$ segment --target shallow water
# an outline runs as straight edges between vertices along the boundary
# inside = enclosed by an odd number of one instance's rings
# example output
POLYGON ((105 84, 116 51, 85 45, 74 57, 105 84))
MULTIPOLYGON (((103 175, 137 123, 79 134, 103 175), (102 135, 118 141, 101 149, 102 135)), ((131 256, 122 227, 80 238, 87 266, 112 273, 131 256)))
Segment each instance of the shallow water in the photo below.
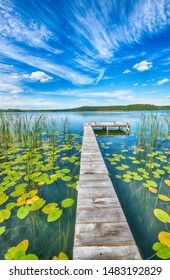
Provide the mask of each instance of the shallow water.
MULTIPOLYGON (((51 118, 58 124, 58 127, 62 129, 62 122, 67 116, 70 126, 71 133, 83 135, 83 124, 95 121, 108 121, 129 122, 131 126, 131 131, 129 135, 100 135, 97 131, 97 140, 106 163, 112 181, 132 232, 141 253, 143 259, 147 259, 156 253, 152 248, 153 244, 158 241, 158 232, 170 230, 169 223, 164 223, 157 218, 153 212, 156 208, 164 210, 170 215, 170 202, 158 199, 158 194, 163 194, 170 198, 170 190, 164 181, 170 179, 169 171, 162 168, 168 166, 169 156, 170 141, 166 141, 161 147, 155 147, 154 152, 162 153, 166 158, 166 162, 161 161, 159 157, 162 154, 155 154, 152 161, 161 166, 154 166, 152 172, 158 169, 166 171, 159 178, 155 178, 152 173, 150 178, 144 178, 141 171, 138 173, 139 168, 146 168, 147 152, 138 150, 136 143, 136 124, 139 119, 142 112, 138 111, 134 112, 66 112, 47 114, 51 118), (143 186, 147 181, 152 179, 156 183, 156 187, 143 186), (129 172, 131 172, 132 178, 128 181, 129 172), (127 167, 119 170, 122 164, 127 167), (132 174, 133 172, 137 173, 137 178, 132 174), (157 189, 157 193, 153 193, 153 189, 157 189), (121 178, 116 177, 121 175, 121 178)), ((40 211, 34 212, 31 219, 26 218, 24 227, 20 229, 20 224, 14 214, 12 219, 8 220, 5 225, 10 227, 11 231, 3 234, 0 239, 4 246, 1 256, 1 260, 9 247, 15 246, 21 241, 30 237, 30 243, 28 252, 36 254, 41 259, 52 259, 52 257, 62 251, 66 253, 71 259, 73 242, 76 204, 66 210, 60 220, 52 223, 46 223, 46 216, 40 211), (31 233, 34 227, 34 234, 31 233)), ((40 188, 40 193, 47 203, 54 202, 60 203, 65 197, 72 197, 76 200, 76 190, 72 188, 68 188, 63 180, 59 180, 55 183, 48 186, 45 185, 40 188)), ((60 168, 69 168, 75 177, 79 172, 78 166, 74 170, 74 165, 66 161, 60 160, 60 168)), ((157 114, 170 114, 170 111, 159 112, 157 114)), ((63 151, 59 158, 64 156, 68 153, 63 151)), ((144 114, 148 115, 151 113, 146 111, 144 114)))

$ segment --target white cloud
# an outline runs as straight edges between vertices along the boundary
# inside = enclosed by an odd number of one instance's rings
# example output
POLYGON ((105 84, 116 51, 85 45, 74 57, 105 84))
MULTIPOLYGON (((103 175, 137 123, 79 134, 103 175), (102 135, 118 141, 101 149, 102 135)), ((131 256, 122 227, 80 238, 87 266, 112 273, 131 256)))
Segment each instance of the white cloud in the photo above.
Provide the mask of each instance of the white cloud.
POLYGON ((105 72, 104 68, 103 70, 102 68, 96 80, 95 85, 98 84, 98 83, 102 78, 105 72))
POLYGON ((132 72, 128 69, 127 69, 123 71, 123 74, 126 74, 132 72))
POLYGON ((138 86, 138 83, 135 83, 134 86, 138 86))
POLYGON ((54 78, 52 77, 51 77, 43 72, 41 71, 35 71, 37 72, 33 72, 29 75, 30 74, 26 74, 25 73, 24 78, 27 78, 35 81, 39 81, 43 83, 44 82, 48 82, 54 78))
POLYGON ((7 57, 34 67, 45 71, 60 77, 73 83, 73 84, 80 85, 93 84, 95 80, 95 78, 91 78, 88 74, 83 74, 75 70, 70 67, 63 65, 55 64, 52 60, 52 62, 48 59, 32 55, 31 55, 22 49, 18 47, 16 47, 12 45, 5 40, 1 40, 0 49, 1 54, 7 57))
POLYGON ((14 4, 9 0, 3 0, 3 3, 1 0, 0 7, 0 34, 2 38, 14 39, 19 42, 23 42, 32 47, 37 47, 53 53, 58 54, 62 53, 62 51, 57 49, 58 48, 53 49, 51 46, 47 44, 49 38, 53 38, 52 34, 43 23, 39 24, 39 23, 32 20, 29 20, 25 23, 21 16, 22 15, 17 12, 16 12, 14 4))
POLYGON ((169 80, 168 78, 164 78, 164 79, 158 81, 157 83, 158 85, 162 85, 170 81, 169 80))
POLYGON ((149 70, 151 67, 152 69, 152 62, 145 61, 141 61, 141 62, 134 65, 133 68, 141 72, 149 70))

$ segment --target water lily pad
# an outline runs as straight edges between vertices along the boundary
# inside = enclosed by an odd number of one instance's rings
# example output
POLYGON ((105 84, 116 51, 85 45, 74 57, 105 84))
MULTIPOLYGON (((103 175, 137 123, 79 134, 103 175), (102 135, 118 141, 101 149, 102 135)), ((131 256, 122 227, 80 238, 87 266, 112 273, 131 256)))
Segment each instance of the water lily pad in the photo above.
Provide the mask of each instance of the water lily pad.
POLYGON ((29 241, 27 240, 23 240, 23 241, 19 243, 16 247, 13 247, 9 248, 7 252, 4 257, 7 260, 18 260, 25 259, 25 255, 27 248, 28 250, 29 241))
POLYGON ((147 180, 148 187, 149 186, 156 188, 157 187, 157 183, 155 181, 151 180, 147 180))
POLYGON ((158 236, 159 241, 163 244, 169 247, 170 247, 170 233, 168 232, 163 231, 159 233, 158 236))
POLYGON ((170 180, 164 180, 164 183, 168 186, 170 187, 170 180))
POLYGON ((124 182, 128 183, 132 181, 131 180, 127 178, 126 179, 125 177, 124 182))
POLYGON ((136 175, 132 178, 135 180, 139 181, 143 180, 143 177, 139 176, 140 175, 136 175))
POLYGON ((58 178, 56 174, 51 174, 53 175, 50 175, 51 180, 57 180, 57 178, 58 178))
POLYGON ((154 214, 157 218, 158 219, 162 222, 165 223, 170 223, 170 217, 164 210, 156 208, 153 212, 154 212, 154 214))
POLYGON ((121 171, 125 170, 125 168, 121 166, 117 166, 116 169, 120 171, 121 171))
POLYGON ((27 216, 30 211, 30 207, 27 205, 23 206, 22 206, 18 209, 17 213, 17 217, 20 219, 23 219, 27 216))
POLYGON ((126 169, 129 169, 129 166, 124 164, 121 165, 121 166, 126 169))
POLYGON ((70 198, 66 198, 68 199, 64 199, 61 203, 62 207, 65 208, 71 207, 74 203, 74 199, 70 198))
POLYGON ((16 197, 22 195, 25 191, 25 189, 20 189, 18 190, 17 190, 11 193, 10 196, 12 197, 16 197))
POLYGON ((34 202, 30 207, 30 211, 34 211, 38 210, 43 207, 46 202, 44 199, 40 198, 40 199, 34 202))
POLYGON ((40 197, 36 195, 26 201, 26 205, 30 205, 34 203, 36 201, 40 199, 40 197))
POLYGON ((46 214, 49 214, 50 212, 56 208, 57 208, 58 204, 56 203, 50 203, 46 205, 46 206, 42 208, 42 212, 46 214))
POLYGON ((21 184, 20 184, 16 186, 15 187, 16 192, 17 191, 25 189, 27 187, 27 183, 23 183, 21 184))
POLYGON ((149 191, 155 194, 158 193, 157 189, 152 187, 147 188, 149 189, 149 191))
POLYGON ((47 220, 49 222, 53 222, 57 220, 61 217, 62 213, 62 210, 58 208, 57 208, 53 210, 49 213, 47 220))
POLYGON ((67 168, 65 168, 61 170, 64 174, 67 174, 71 172, 71 170, 67 168))
POLYGON ((6 228, 7 227, 3 226, 1 227, 0 228, 0 235, 1 235, 5 232, 6 228))
POLYGON ((72 177, 70 176, 64 176, 61 178, 62 180, 67 182, 72 180, 72 177))
POLYGON ((43 186, 45 183, 45 181, 40 181, 38 184, 38 186, 43 186))
POLYGON ((136 164, 140 164, 140 161, 136 160, 133 160, 132 163, 136 164))
POLYGON ((6 206, 6 209, 11 210, 16 206, 16 203, 12 202, 10 204, 9 202, 6 206))
POLYGON ((144 168, 139 168, 136 170, 140 173, 145 173, 146 172, 144 168))
POLYGON ((121 175, 115 175, 116 178, 121 179, 121 175))
POLYGON ((154 170, 158 173, 162 175, 166 173, 164 172, 166 171, 159 169, 154 170))
POLYGON ((68 257, 65 253, 61 252, 60 252, 59 256, 59 260, 68 260, 68 257))
POLYGON ((167 196, 162 194, 158 194, 158 198, 164 201, 170 201, 170 198, 167 196))
POLYGON ((27 255, 26 255, 24 259, 27 260, 39 260, 37 256, 34 254, 29 254, 27 255))
POLYGON ((4 193, 1 192, 0 195, 0 205, 4 204, 8 199, 10 197, 4 193))

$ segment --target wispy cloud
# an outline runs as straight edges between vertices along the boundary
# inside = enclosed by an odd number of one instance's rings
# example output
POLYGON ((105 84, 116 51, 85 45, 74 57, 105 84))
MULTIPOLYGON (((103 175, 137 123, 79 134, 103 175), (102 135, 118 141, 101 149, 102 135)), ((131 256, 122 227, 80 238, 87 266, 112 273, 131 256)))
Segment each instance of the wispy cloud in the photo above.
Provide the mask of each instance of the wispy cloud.
POLYGON ((2 38, 8 38, 8 40, 14 41, 19 43, 21 42, 30 46, 33 47, 41 48, 49 52, 54 52, 55 54, 60 53, 62 53, 62 50, 58 50, 57 48, 54 49, 47 43, 51 36, 53 38, 52 34, 44 24, 31 20, 31 19, 26 22, 21 18, 21 15, 16 12, 12 1, 10 0, 5 0, 0 2, 0 34, 2 38))
POLYGON ((162 85, 169 82, 169 79, 168 78, 164 78, 164 79, 158 81, 157 84, 158 85, 162 85))
POLYGON ((149 70, 151 67, 152 69, 152 62, 145 61, 141 61, 141 62, 134 65, 133 68, 141 72, 149 70))
POLYGON ((29 54, 25 51, 18 47, 14 47, 4 40, 4 44, 0 44, 0 49, 1 53, 5 56, 7 56, 12 59, 26 64, 45 71, 60 77, 73 83, 73 84, 80 85, 92 84, 95 80, 95 78, 92 78, 87 75, 79 73, 79 72, 73 69, 63 65, 59 65, 50 61, 49 59, 45 59, 41 57, 35 56, 29 54))
POLYGON ((127 69, 123 71, 123 74, 127 74, 131 72, 129 69, 127 69))

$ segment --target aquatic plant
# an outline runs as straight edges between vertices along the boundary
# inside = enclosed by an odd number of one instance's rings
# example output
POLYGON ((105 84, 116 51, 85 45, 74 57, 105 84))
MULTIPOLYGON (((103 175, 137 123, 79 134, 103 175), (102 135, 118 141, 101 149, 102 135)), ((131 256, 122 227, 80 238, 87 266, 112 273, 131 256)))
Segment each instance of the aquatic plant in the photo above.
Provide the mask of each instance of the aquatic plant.
MULTIPOLYGON (((80 157, 79 153, 81 137, 71 133, 67 123, 67 130, 65 127, 65 136, 58 130, 58 125, 53 120, 43 116, 18 115, 6 114, 0 116, 0 177, 1 181, 0 186, 0 204, 2 208, 0 211, 0 222, 2 225, 0 228, 1 241, 8 246, 7 241, 7 236, 10 236, 10 232, 14 232, 12 239, 9 239, 9 243, 19 240, 22 233, 26 240, 30 240, 30 248, 35 247, 39 259, 49 259, 53 257, 55 252, 59 254, 58 259, 72 257, 72 250, 74 226, 69 222, 75 219, 75 203, 77 194, 76 187, 76 182, 78 178, 80 157), (45 249, 49 240, 53 246, 49 246, 49 254, 45 249)), ((14 259, 29 259, 22 247, 22 254, 15 253, 14 259)))
MULTIPOLYGON (((131 144, 130 149, 128 149, 128 137, 124 135, 120 143, 121 147, 116 149, 119 151, 116 153, 115 148, 116 138, 110 138, 109 136, 98 138, 103 153, 114 185, 117 192, 121 194, 120 200, 125 206, 125 212, 130 219, 132 214, 128 214, 128 206, 131 210, 129 212, 133 210, 131 206, 129 207, 124 196, 125 191, 131 197, 133 197, 135 207, 139 213, 139 217, 135 220, 141 220, 142 224, 145 224, 145 216, 149 215, 147 219, 151 222, 148 225, 148 229, 151 233, 153 228, 157 229, 157 234, 159 237, 159 232, 164 231, 170 232, 170 193, 169 189, 170 183, 170 165, 169 161, 170 153, 169 147, 170 131, 170 119, 168 115, 151 113, 150 115, 142 114, 134 131, 137 140, 131 144), (107 151, 104 148, 109 147, 107 151)), ((159 246, 155 245, 153 249, 156 253, 151 258, 157 257, 158 258, 169 258, 169 249, 165 248, 165 244, 159 246), (164 253, 163 248, 165 251, 165 256, 164 253)), ((135 231, 132 221, 129 222, 135 235, 136 225, 135 223, 135 231)), ((137 242, 139 247, 141 246, 139 237, 140 233, 137 237, 137 242)), ((149 249, 152 252, 152 248, 149 249)))

